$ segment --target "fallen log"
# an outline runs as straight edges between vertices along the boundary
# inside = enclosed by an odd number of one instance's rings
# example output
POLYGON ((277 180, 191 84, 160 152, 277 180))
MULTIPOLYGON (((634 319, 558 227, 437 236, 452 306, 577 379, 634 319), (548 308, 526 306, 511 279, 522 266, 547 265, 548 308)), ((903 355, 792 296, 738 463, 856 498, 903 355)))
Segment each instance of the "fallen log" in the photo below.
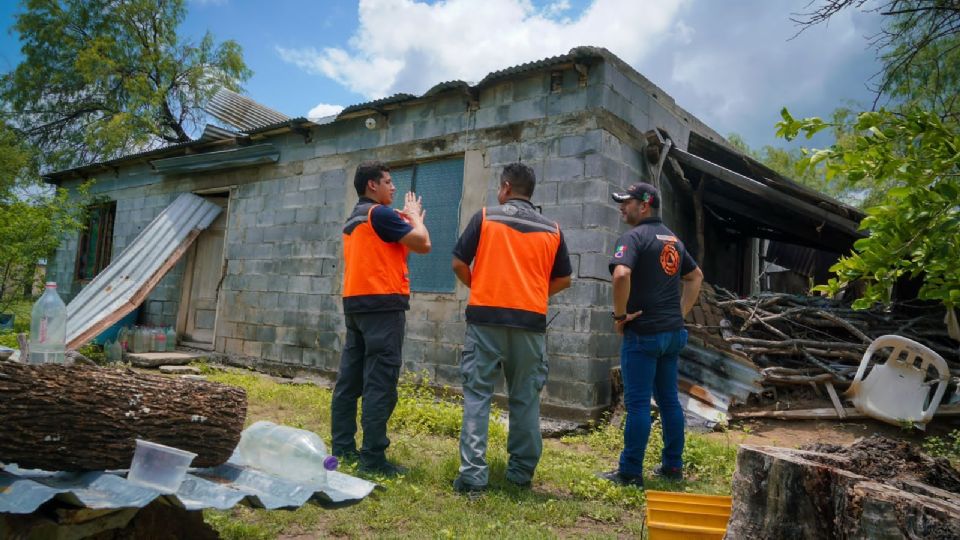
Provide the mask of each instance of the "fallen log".
POLYGON ((865 439, 846 449, 826 448, 810 451, 771 447, 740 446, 732 487, 732 508, 725 539, 792 539, 875 538, 882 539, 921 538, 960 538, 960 514, 955 471, 935 460, 900 448, 897 444, 881 439, 865 439), (934 469, 940 474, 930 474, 934 469))
POLYGON ((126 369, 55 365, 31 365, 3 362, 0 368, 0 462, 17 464, 21 467, 51 470, 95 470, 128 468, 135 450, 135 438, 143 439, 197 453, 192 466, 205 467, 222 464, 230 457, 239 440, 246 416, 246 395, 243 389, 211 382, 144 374, 126 369))

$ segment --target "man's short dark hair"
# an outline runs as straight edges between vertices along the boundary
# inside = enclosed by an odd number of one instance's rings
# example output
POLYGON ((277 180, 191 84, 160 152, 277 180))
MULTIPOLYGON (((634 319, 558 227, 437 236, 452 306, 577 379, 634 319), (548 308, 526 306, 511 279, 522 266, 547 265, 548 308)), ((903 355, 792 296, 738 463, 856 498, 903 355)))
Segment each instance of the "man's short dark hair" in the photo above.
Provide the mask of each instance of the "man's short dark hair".
POLYGON ((369 180, 375 180, 379 182, 384 173, 390 171, 389 167, 380 161, 364 161, 359 164, 356 170, 354 181, 354 185, 358 196, 364 196, 367 184, 369 180))
POLYGON ((504 169, 501 175, 501 183, 505 182, 509 182, 514 192, 518 195, 529 197, 533 195, 536 183, 534 170, 529 166, 520 162, 507 165, 504 169))

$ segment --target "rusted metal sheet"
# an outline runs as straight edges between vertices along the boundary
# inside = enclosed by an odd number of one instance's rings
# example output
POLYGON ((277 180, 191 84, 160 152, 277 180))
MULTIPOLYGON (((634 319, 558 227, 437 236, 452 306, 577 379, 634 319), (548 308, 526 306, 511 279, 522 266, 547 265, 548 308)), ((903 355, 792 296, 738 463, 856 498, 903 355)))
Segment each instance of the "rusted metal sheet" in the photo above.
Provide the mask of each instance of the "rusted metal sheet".
POLYGON ((756 366, 742 360, 697 345, 691 341, 680 354, 679 371, 679 383, 681 403, 688 415, 700 420, 704 427, 712 427, 729 419, 729 408, 732 404, 745 402, 751 393, 758 393, 763 390, 760 385, 761 375, 756 366))
POLYGON ((195 238, 212 223, 221 211, 220 207, 195 195, 186 193, 181 195, 155 218, 119 256, 86 286, 76 296, 67 306, 67 348, 76 348, 91 339, 140 305, 161 279, 182 256, 195 238))
POLYGON ((218 91, 205 107, 205 111, 220 120, 243 131, 248 131, 264 126, 290 120, 287 116, 238 93, 223 88, 218 91))

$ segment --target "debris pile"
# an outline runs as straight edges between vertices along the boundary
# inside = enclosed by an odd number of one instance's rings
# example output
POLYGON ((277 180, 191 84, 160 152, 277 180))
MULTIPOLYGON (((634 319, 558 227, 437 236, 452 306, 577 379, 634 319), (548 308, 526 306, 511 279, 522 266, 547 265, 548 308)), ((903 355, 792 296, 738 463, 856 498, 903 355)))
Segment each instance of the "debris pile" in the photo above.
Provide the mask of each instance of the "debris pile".
POLYGON ((841 383, 852 378, 869 344, 879 336, 893 334, 909 338, 925 345, 941 355, 955 373, 960 371, 960 359, 958 343, 950 338, 943 320, 943 309, 935 307, 915 307, 886 311, 875 309, 857 311, 840 302, 823 297, 768 293, 748 298, 741 298, 722 288, 704 284, 698 304, 688 318, 693 335, 711 347, 732 357, 747 358, 760 369, 764 379, 775 381, 784 377, 830 374, 834 382, 841 383))

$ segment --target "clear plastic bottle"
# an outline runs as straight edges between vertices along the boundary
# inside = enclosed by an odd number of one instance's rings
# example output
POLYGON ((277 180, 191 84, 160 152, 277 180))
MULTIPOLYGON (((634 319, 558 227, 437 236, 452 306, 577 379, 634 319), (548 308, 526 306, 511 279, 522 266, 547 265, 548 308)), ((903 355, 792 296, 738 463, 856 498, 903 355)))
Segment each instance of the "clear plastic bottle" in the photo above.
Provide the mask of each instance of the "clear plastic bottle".
POLYGON ((104 347, 104 350, 107 361, 111 363, 118 363, 122 361, 123 353, 123 349, 120 341, 119 340, 115 342, 107 342, 104 347))
POLYGON ((169 353, 175 351, 177 337, 176 332, 172 326, 167 328, 166 335, 166 349, 169 353))
POLYGON ((134 326, 130 334, 129 343, 130 347, 130 351, 135 354, 143 352, 142 347, 142 334, 140 326, 134 326))
POLYGON ((243 431, 238 447, 238 451, 243 462, 250 467, 294 481, 316 485, 326 485, 326 474, 328 470, 335 470, 338 465, 337 457, 327 454, 326 447, 318 435, 309 431, 281 425, 266 421, 258 421, 243 431))
POLYGON ((162 328, 155 328, 153 334, 154 352, 166 352, 167 348, 167 344, 166 342, 167 338, 166 331, 162 328))
POLYGON ((29 363, 33 364, 52 363, 65 364, 66 338, 66 306, 58 294, 56 282, 48 282, 43 294, 34 305, 32 311, 30 338, 30 354, 29 363))
POLYGON ((120 344, 122 351, 131 351, 129 342, 130 338, 130 333, 127 327, 122 327, 118 334, 117 340, 120 344))

